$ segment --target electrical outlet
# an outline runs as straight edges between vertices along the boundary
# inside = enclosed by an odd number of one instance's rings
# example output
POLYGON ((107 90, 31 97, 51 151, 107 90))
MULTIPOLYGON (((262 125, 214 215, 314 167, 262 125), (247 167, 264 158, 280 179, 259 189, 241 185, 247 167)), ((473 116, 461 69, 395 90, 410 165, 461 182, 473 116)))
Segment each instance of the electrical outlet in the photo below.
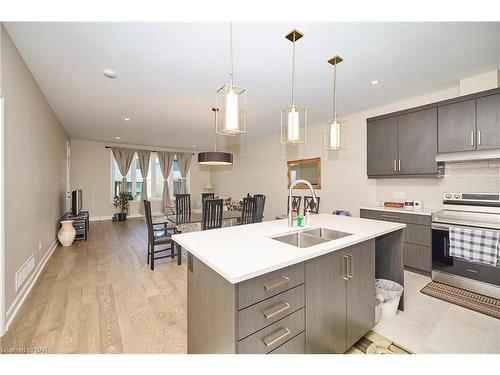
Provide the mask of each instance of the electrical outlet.
POLYGON ((15 282, 16 286, 16 292, 19 290, 29 276, 33 270, 35 265, 35 260, 34 253, 17 272, 16 274, 16 278, 15 282))
POLYGON ((42 248, 42 241, 40 240, 38 244, 38 251, 40 252, 42 248))

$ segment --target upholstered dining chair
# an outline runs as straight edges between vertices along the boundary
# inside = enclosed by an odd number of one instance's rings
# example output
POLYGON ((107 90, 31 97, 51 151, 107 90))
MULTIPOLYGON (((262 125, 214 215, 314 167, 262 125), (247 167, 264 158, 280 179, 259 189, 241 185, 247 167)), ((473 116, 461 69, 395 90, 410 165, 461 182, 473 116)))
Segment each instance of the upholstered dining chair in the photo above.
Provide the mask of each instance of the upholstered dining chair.
POLYGON ((242 214, 239 220, 239 224, 242 225, 253 223, 255 222, 257 206, 257 199, 254 197, 244 197, 243 200, 242 214))
POLYGON ((312 196, 304 196, 304 210, 305 210, 309 209, 311 213, 319 214, 320 197, 316 197, 317 199, 317 203, 315 204, 312 196))
POLYGON ((255 193, 254 198, 256 198, 256 204, 257 206, 256 211, 255 222, 262 222, 263 218, 263 214, 265 206, 266 196, 262 194, 256 194, 255 193))
POLYGON ((223 199, 206 199, 203 203, 202 218, 202 230, 208 230, 222 227, 223 209, 223 199))
POLYGON ((155 260, 163 259, 164 258, 178 256, 178 265, 181 265, 181 247, 172 240, 171 235, 176 233, 176 225, 167 225, 166 221, 161 224, 154 223, 152 218, 151 209, 151 205, 149 200, 144 200, 145 215, 148 235, 148 253, 147 262, 150 266, 151 270, 154 270, 154 264, 155 260), (169 251, 171 254, 156 257, 155 254, 161 253, 169 251), (156 250, 156 248, 162 246, 160 247, 169 246, 166 248, 156 250), (161 226, 161 229, 157 228, 161 226))
POLYGON ((176 220, 176 224, 185 223, 189 223, 191 216, 191 203, 190 194, 175 194, 176 220))

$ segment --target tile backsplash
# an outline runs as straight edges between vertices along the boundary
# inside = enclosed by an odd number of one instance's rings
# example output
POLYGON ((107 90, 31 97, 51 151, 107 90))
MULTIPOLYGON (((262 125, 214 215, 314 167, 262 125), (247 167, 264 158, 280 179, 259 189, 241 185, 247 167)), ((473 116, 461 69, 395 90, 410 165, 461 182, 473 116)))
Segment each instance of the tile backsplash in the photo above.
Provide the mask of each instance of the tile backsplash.
POLYGON ((404 192, 406 199, 421 200, 424 202, 424 208, 442 208, 442 194, 445 192, 500 192, 500 160, 491 160, 489 161, 471 161, 456 163, 447 163, 445 166, 445 174, 443 178, 437 179, 420 178, 402 179, 379 179, 376 183, 376 194, 377 200, 388 200, 393 199, 393 192, 404 192))

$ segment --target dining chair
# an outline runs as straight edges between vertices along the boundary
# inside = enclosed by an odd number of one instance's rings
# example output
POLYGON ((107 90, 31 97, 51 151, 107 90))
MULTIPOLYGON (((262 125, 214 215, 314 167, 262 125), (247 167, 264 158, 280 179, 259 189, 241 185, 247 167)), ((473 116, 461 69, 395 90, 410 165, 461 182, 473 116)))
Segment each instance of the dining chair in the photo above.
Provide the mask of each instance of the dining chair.
POLYGON ((208 192, 210 193, 202 193, 201 196, 202 200, 202 204, 203 206, 203 202, 207 199, 213 199, 215 198, 214 193, 208 192))
POLYGON ((223 208, 223 199, 205 199, 203 204, 202 223, 202 230, 208 230, 218 228, 222 228, 223 208))
POLYGON ((263 214, 265 205, 266 196, 262 194, 256 194, 255 193, 254 198, 256 198, 256 206, 257 204, 256 213, 255 222, 262 222, 263 218, 263 214))
MULTIPOLYGON (((298 214, 300 210, 301 201, 302 197, 300 196, 292 196, 292 213, 294 213, 298 214)), ((287 198, 287 215, 290 210, 288 196, 287 198)))
POLYGON ((175 243, 171 237, 171 235, 176 233, 176 225, 167 225, 167 222, 160 223, 154 223, 152 218, 150 201, 144 200, 145 215, 148 235, 148 251, 147 262, 150 266, 151 270, 154 270, 154 261, 168 257, 172 258, 177 255, 178 259, 178 265, 181 265, 181 249, 179 245, 175 243), (170 251, 170 254, 156 257, 154 255, 160 253, 170 251), (162 246, 166 246, 170 245, 169 247, 156 250, 156 247, 162 246), (163 228, 158 229, 159 225, 163 228))
POLYGON ((176 220, 176 224, 185 223, 189 223, 191 215, 191 203, 190 194, 175 194, 176 220))
POLYGON ((305 210, 309 209, 311 213, 319 214, 320 197, 316 197, 317 199, 317 203, 315 204, 312 196, 304 196, 304 210, 305 210))
POLYGON ((251 224, 249 223, 254 223, 256 218, 257 200, 255 197, 245 197, 244 199, 243 197, 243 202, 242 213, 239 222, 240 225, 251 224))

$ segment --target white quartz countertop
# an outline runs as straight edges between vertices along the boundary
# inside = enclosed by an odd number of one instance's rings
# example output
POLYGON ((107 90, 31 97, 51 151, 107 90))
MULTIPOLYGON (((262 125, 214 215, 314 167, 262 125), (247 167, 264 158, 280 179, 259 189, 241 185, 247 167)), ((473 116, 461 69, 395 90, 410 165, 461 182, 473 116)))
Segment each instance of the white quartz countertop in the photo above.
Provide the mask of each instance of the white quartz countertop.
POLYGON ((395 212, 399 213, 412 214, 430 216, 434 213, 441 210, 441 209, 436 208, 436 209, 431 208, 420 211, 407 210, 403 208, 402 209, 394 208, 380 208, 376 206, 365 206, 363 207, 359 207, 360 209, 371 210, 381 211, 388 212, 395 212))
POLYGON ((288 228, 287 220, 280 220, 202 231, 173 235, 172 238, 181 246, 230 282, 235 284, 257 276, 301 262, 395 231, 405 228, 405 224, 325 214, 311 215, 311 225, 306 228, 288 228), (300 248, 274 240, 272 237, 315 227, 323 227, 342 232, 352 233, 352 235, 306 248, 300 248))

